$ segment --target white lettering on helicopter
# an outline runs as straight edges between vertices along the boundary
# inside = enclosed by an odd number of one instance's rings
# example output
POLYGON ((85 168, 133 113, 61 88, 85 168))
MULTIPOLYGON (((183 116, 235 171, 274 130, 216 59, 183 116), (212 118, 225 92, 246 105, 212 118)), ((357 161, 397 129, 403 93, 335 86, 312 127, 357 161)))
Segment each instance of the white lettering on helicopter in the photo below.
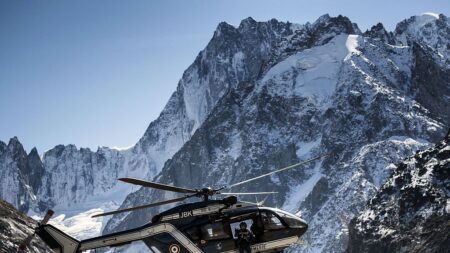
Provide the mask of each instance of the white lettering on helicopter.
POLYGON ((193 212, 191 209, 190 211, 180 212, 179 214, 179 218, 184 218, 191 217, 193 216, 193 212))
POLYGON ((258 244, 256 245, 252 245, 251 247, 252 251, 258 251, 263 250, 267 247, 266 246, 265 244, 258 244))

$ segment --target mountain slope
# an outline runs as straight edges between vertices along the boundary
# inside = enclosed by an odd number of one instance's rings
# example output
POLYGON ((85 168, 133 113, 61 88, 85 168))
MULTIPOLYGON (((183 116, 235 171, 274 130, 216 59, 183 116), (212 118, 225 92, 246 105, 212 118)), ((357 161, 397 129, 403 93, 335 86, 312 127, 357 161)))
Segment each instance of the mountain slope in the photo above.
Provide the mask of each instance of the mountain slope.
MULTIPOLYGON (((450 126, 450 118, 441 112, 447 110, 450 94, 449 65, 436 60, 441 52, 416 35, 399 29, 393 33, 386 32, 379 26, 363 34, 347 18, 323 16, 313 24, 297 25, 296 37, 279 38, 282 49, 275 48, 272 58, 255 79, 242 82, 224 95, 192 137, 164 166, 161 172, 155 179, 160 182, 189 187, 213 186, 224 185, 270 171, 322 153, 333 152, 334 155, 305 168, 288 172, 237 188, 232 191, 277 191, 283 194, 269 198, 266 204, 277 206, 292 212, 300 212, 310 225, 310 229, 305 237, 308 242, 307 246, 292 248, 292 252, 343 252, 347 246, 347 223, 380 188, 400 160, 442 137, 450 126), (408 38, 406 46, 397 38, 408 38)), ((152 215, 168 207, 156 209, 143 210, 128 214, 115 215, 107 224, 104 233, 131 228, 148 221, 152 215)), ((126 207, 170 198, 174 195, 142 188, 127 197, 121 207, 126 207)), ((449 25, 446 17, 442 15, 437 19, 428 22, 443 22, 446 26, 432 26, 436 29, 447 29, 449 25)), ((439 30, 432 33, 440 40, 446 39, 444 34, 439 30)), ((416 29, 428 29, 428 23, 421 23, 416 29)), ((255 27, 264 26, 273 21, 257 23, 255 27)), ((411 26, 418 26, 417 22, 411 22, 411 26)))
MULTIPOLYGON (((0 199, 0 252, 5 253, 14 253, 18 252, 19 246, 27 236, 33 233, 33 229, 37 226, 37 222, 17 210, 10 204, 0 199)), ((37 253, 52 252, 37 235, 31 242, 27 250, 23 253, 37 253)))
POLYGON ((399 164, 391 176, 376 195, 368 203, 362 212, 349 223, 350 236, 348 252, 448 252, 450 244, 450 196, 450 131, 444 140, 440 142, 433 147, 417 153, 399 164))

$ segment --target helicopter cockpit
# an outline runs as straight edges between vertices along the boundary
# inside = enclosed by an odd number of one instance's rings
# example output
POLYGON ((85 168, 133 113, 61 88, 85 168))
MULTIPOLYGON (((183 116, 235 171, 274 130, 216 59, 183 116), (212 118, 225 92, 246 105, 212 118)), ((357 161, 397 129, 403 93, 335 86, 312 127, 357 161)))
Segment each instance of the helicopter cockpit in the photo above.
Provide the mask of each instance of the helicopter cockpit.
POLYGON ((195 227, 191 227, 185 231, 191 239, 196 240, 201 239, 207 241, 230 239, 236 239, 236 229, 238 229, 241 222, 245 222, 255 238, 255 243, 271 240, 281 235, 285 236, 287 231, 295 231, 293 235, 301 235, 306 231, 308 226, 304 220, 296 216, 275 208, 263 207, 259 207, 230 213, 229 217, 223 217, 219 220, 213 223, 205 221, 205 224, 195 227))
POLYGON ((268 242, 282 242, 288 238, 292 238, 293 242, 296 242, 298 238, 306 232, 308 226, 305 221, 298 217, 278 209, 267 207, 255 207, 244 208, 225 212, 223 216, 214 221, 207 219, 195 226, 190 226, 183 231, 192 241, 197 242, 207 252, 215 250, 218 252, 227 249, 235 247, 237 242, 237 231, 241 222, 247 223, 247 227, 254 234, 254 239, 252 242, 252 247, 266 247, 268 242))

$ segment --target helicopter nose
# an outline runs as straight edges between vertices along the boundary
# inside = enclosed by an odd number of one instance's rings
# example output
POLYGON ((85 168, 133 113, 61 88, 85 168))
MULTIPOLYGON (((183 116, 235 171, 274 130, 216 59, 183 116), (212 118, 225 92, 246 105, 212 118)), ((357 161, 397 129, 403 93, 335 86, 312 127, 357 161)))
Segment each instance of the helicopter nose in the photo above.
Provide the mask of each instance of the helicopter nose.
POLYGON ((298 233, 300 238, 307 230, 308 228, 308 225, 306 221, 298 217, 297 218, 297 222, 302 225, 299 226, 299 231, 298 233))

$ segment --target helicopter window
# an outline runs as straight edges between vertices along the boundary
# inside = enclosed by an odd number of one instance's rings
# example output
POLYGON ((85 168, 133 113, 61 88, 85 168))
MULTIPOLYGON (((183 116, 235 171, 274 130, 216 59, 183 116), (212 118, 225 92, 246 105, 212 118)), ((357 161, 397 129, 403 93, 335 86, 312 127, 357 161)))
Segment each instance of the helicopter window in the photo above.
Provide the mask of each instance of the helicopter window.
POLYGON ((272 230, 284 228, 284 226, 278 217, 273 214, 274 213, 265 212, 261 212, 261 216, 264 226, 265 229, 272 230))
MULTIPOLYGON (((240 222, 235 222, 230 224, 231 230, 233 234, 233 237, 236 238, 237 238, 237 231, 235 231, 240 229, 240 224, 242 221, 238 221, 240 222)), ((247 224, 247 228, 251 228, 253 225, 253 220, 251 219, 246 219, 248 220, 243 220, 243 222, 245 222, 247 224)))
POLYGON ((228 228, 225 224, 218 222, 220 223, 213 223, 204 225, 201 229, 203 237, 206 240, 213 240, 230 238, 231 237, 231 233, 229 230, 229 226, 228 228))

